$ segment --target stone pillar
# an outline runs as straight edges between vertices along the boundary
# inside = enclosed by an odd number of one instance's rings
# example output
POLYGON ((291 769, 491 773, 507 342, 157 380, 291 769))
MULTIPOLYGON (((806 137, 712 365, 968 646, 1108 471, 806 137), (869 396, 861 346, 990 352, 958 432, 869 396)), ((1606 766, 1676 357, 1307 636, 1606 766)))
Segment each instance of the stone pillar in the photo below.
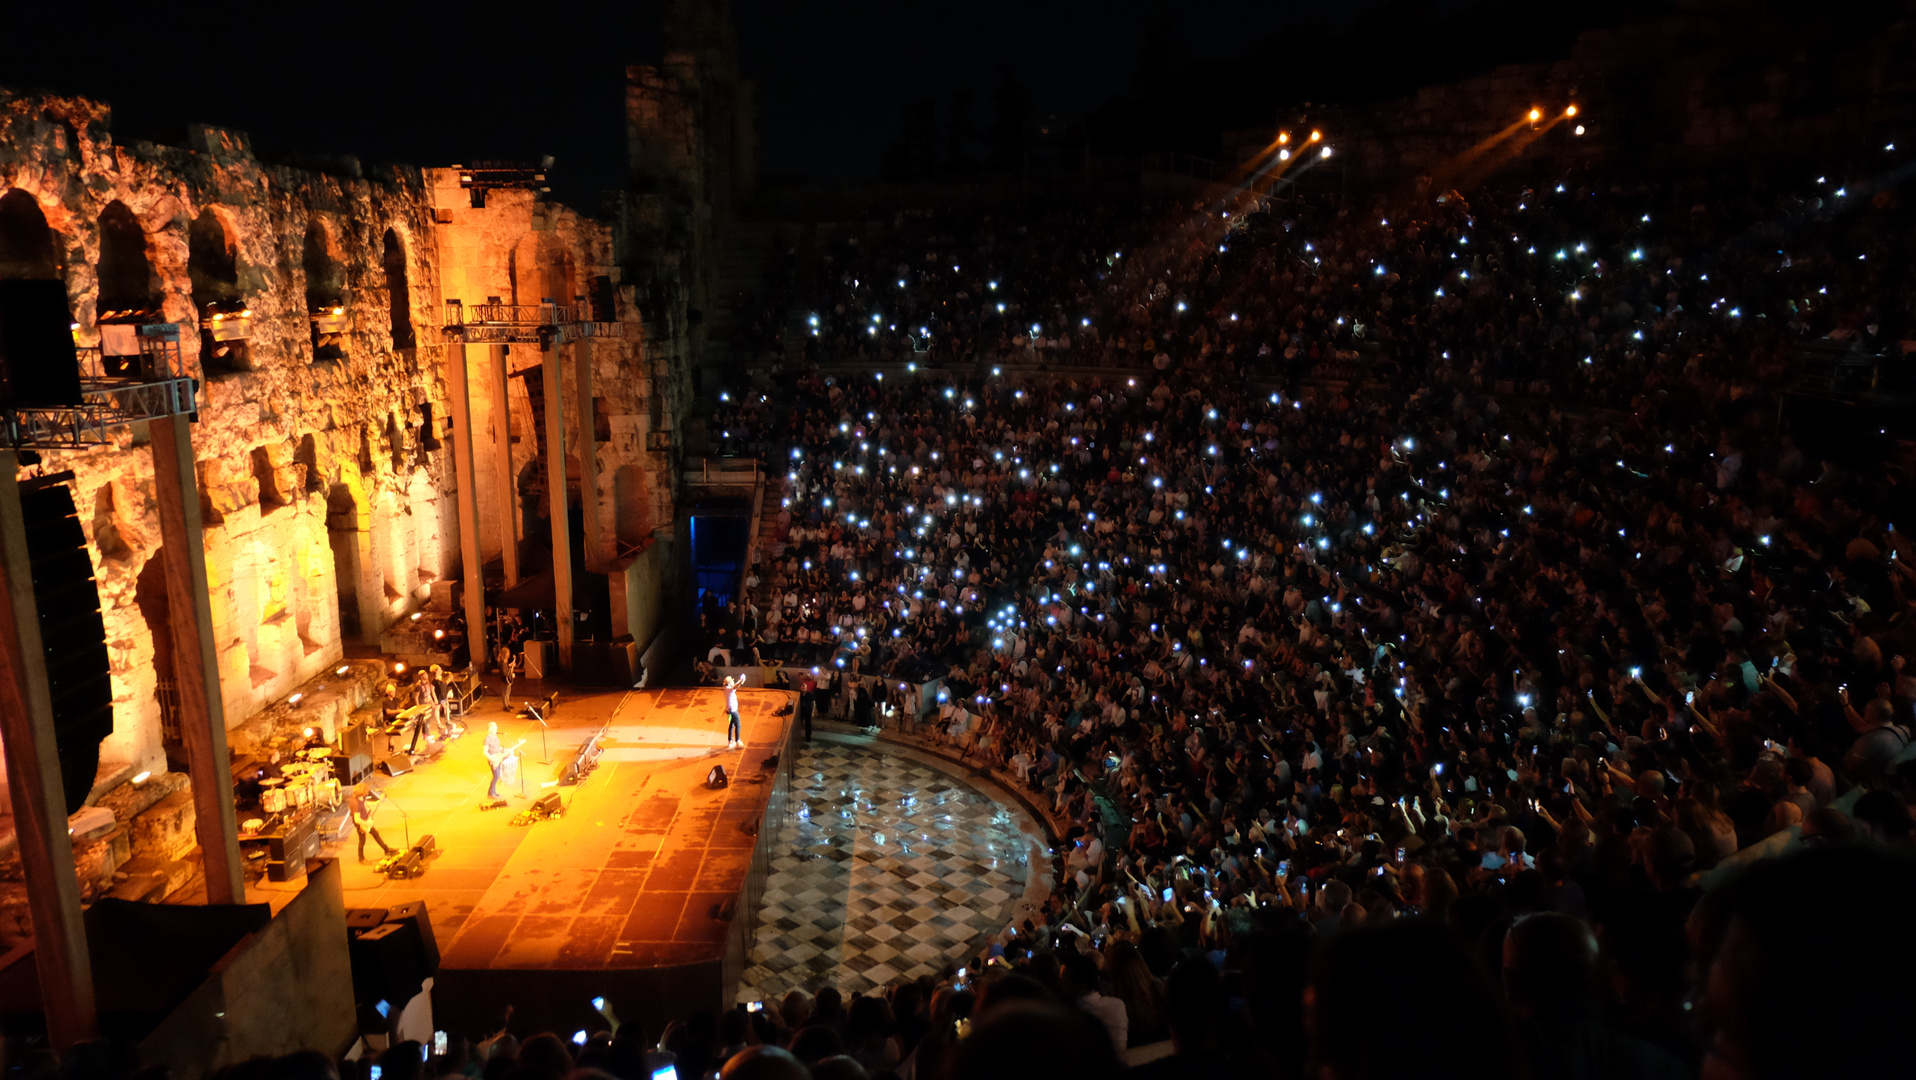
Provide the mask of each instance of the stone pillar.
POLYGON ((574 343, 574 390, 579 430, 577 451, 581 466, 582 510, 586 569, 605 572, 608 554, 603 544, 603 533, 596 464, 595 421, 591 341, 586 338, 574 343))
POLYGON ((59 1049, 99 1036, 95 997, 54 730, 54 720, 17 484, 17 453, 0 449, 0 737, 3 741, 14 826, 33 926, 35 956, 50 1039, 59 1049))
POLYGON ((195 829, 202 853, 209 904, 245 903, 218 659, 209 596, 202 523, 190 426, 186 415, 150 420, 149 425, 165 576, 168 591, 183 744, 187 752, 196 817, 195 829))
POLYGON ((464 341, 451 342, 446 350, 453 423, 453 443, 458 523, 462 561, 462 591, 470 662, 482 671, 490 658, 488 629, 485 619, 484 588, 467 350, 464 341))
POLYGON ((542 354, 546 442, 546 458, 555 603, 560 670, 571 670, 574 632, 564 429, 563 375, 560 351, 556 344, 548 344, 542 354))
POLYGON ((506 588, 512 588, 520 582, 518 533, 521 511, 512 459, 510 427, 510 403, 507 374, 507 345, 491 346, 491 391, 495 406, 493 437, 493 448, 504 506, 500 515, 502 534, 502 554, 506 588))

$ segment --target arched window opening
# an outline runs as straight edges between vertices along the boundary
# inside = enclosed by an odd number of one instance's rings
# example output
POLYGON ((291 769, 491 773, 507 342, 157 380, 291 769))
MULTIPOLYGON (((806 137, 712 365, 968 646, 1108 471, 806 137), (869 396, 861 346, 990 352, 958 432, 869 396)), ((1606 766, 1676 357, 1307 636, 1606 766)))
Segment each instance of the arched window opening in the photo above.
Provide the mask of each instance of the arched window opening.
POLYGON ((189 272, 194 306, 200 322, 202 371, 211 376, 250 369, 250 311, 241 298, 238 280, 236 241, 218 213, 210 208, 202 211, 189 227, 189 272))
POLYGON ((102 212, 99 219, 98 299, 97 306, 99 319, 157 321, 160 304, 155 275, 149 262, 145 231, 131 210, 115 199, 102 212))
POLYGON ((324 225, 314 220, 309 222, 304 239, 303 266, 306 284, 306 302, 312 322, 313 359, 316 363, 339 360, 344 354, 344 335, 346 330, 344 272, 334 253, 332 239, 324 225))
POLYGON ((390 327, 392 346, 395 351, 414 348, 416 340, 411 315, 406 253, 403 246, 393 230, 389 229, 384 234, 383 264, 389 297, 390 327))
POLYGON ((59 259, 52 232, 36 198, 25 190, 13 189, 0 198, 0 279, 57 279, 61 277, 59 259))
POLYGON ((101 332, 102 369, 109 377, 133 377, 141 370, 138 326, 161 321, 160 300, 155 286, 157 279, 149 262, 145 230, 127 205, 117 200, 106 205, 99 218, 99 240, 97 273, 96 322, 101 332))

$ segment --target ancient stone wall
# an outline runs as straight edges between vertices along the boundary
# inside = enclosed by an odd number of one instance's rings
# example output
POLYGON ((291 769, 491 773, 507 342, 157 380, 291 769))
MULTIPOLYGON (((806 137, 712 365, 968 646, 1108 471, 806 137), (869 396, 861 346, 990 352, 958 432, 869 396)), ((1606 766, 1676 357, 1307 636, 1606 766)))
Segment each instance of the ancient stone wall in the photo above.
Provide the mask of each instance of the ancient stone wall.
MULTIPOLYGON (((485 209, 473 209, 455 171, 361 166, 349 160, 320 172, 261 163, 240 133, 197 127, 187 148, 113 141, 106 104, 0 91, 0 276, 57 277, 65 282, 80 344, 97 344, 103 311, 143 305, 181 327, 186 358, 204 371, 194 428, 210 588, 227 724, 234 727, 338 662, 347 641, 375 643, 381 630, 427 602, 434 582, 461 576, 443 325, 446 299, 569 300, 606 276, 627 337, 593 345, 601 509, 606 540, 588 561, 609 564, 624 533, 670 522, 672 490, 664 456, 647 450, 649 431, 669 426, 670 413, 652 403, 656 364, 676 362, 684 350, 665 341, 649 352, 630 287, 619 281, 611 228, 524 192, 498 192, 485 209), (247 325, 247 342, 201 342, 201 317, 216 309, 247 325)), ((102 780, 166 767, 156 695, 170 648, 151 462, 143 425, 116 431, 112 447, 45 454, 45 471, 68 470, 90 541, 112 657, 115 728, 102 747, 102 780)), ((536 451, 522 390, 515 412, 498 409, 483 375, 487 347, 470 347, 482 520, 496 520, 513 501, 485 457, 491 426, 503 419, 517 430, 514 475, 536 451)), ((536 364, 536 347, 513 346, 513 366, 536 364)), ((576 409, 568 407, 569 447, 577 447, 576 409)), ((483 538, 489 557, 501 551, 500 532, 483 538)))
MULTIPOLYGON (((540 201, 532 190, 494 190, 475 208, 455 169, 431 169, 426 174, 437 219, 445 298, 475 305, 495 298, 511 304, 594 302, 594 292, 609 288, 623 336, 591 341, 593 428, 597 489, 588 496, 580 489, 582 436, 575 404, 565 410, 566 473, 573 503, 598 516, 598 547, 586 546, 586 568, 603 574, 655 528, 672 520, 672 490, 668 455, 650 448, 650 432, 665 429, 670 412, 657 397, 669 393, 667 372, 677 354, 667 340, 655 340, 640 317, 623 267, 616 264, 609 226, 562 206, 540 201)), ((468 354, 484 558, 497 559, 507 542, 507 528, 546 527, 544 501, 525 499, 520 483, 531 479, 542 449, 533 433, 544 421, 533 416, 527 380, 537 383, 542 354, 537 345, 469 345, 468 354), (494 350, 505 349, 506 401, 499 402, 493 375, 494 350), (494 448, 499 424, 507 425, 511 457, 509 469, 500 469, 494 448)), ((564 373, 568 401, 574 392, 572 358, 566 355, 564 373)))
MULTIPOLYGON (((439 267, 421 175, 410 168, 324 174, 264 165, 239 134, 198 128, 193 149, 113 142, 105 106, 88 100, 11 96, 0 98, 0 197, 29 196, 50 230, 55 273, 65 281, 81 345, 97 344, 102 303, 120 305, 138 294, 161 320, 182 324, 182 348, 205 375, 193 437, 199 469, 209 582, 227 723, 235 724, 337 661, 342 651, 341 598, 349 598, 346 628, 368 638, 416 605, 429 583, 454 571, 455 542, 446 455, 426 449, 420 405, 447 412, 432 344, 439 267), (231 299, 250 311, 247 348, 204 357, 198 328, 210 301, 231 299), (339 309, 344 328, 317 350, 309 308, 323 302, 339 309)), ((170 641, 158 564, 159 527, 144 429, 119 430, 114 446, 46 455, 46 470, 73 470, 76 501, 89 528, 113 665, 116 729, 102 747, 103 767, 164 768, 154 691, 170 641)))

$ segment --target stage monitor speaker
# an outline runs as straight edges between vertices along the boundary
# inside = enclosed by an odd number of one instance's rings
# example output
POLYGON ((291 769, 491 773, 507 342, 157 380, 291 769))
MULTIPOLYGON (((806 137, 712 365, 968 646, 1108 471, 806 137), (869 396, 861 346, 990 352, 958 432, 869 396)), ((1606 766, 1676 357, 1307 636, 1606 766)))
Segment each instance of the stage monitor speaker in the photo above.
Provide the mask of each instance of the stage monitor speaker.
POLYGON ((50 280, 0 280, 0 404, 16 407, 74 407, 82 403, 79 365, 71 331, 72 321, 63 281, 50 280))
POLYGON ((346 924, 350 935, 352 931, 373 929, 387 921, 388 908, 349 908, 345 910, 346 924))
POLYGON ((364 781, 373 770, 372 758, 366 752, 355 752, 348 754, 335 754, 330 759, 335 777, 342 786, 349 787, 364 781))
POLYGON ((418 939, 417 928, 407 922, 386 922, 372 929, 353 932, 349 939, 349 951, 355 995, 361 1001, 385 1000, 399 1007, 416 995, 428 974, 423 965, 423 952, 418 939))
POLYGON ((69 814, 78 810, 89 794, 96 778, 100 741, 113 731, 110 659, 92 566, 71 493, 64 483, 41 481, 22 484, 20 497, 33 590, 54 717, 55 738, 69 814))
MULTIPOLYGON (((385 915, 387 922, 408 924, 413 928, 412 932, 420 949, 421 962, 427 974, 436 974, 440 966, 440 954, 431 925, 426 903, 422 901, 413 901, 388 909, 385 915)), ((414 848, 429 856, 432 852, 431 838, 429 837, 414 848)))
POLYGON ((362 720, 349 723, 338 730, 338 747, 341 755, 367 755, 370 740, 365 722, 362 720))
POLYGON ((378 764, 378 770, 390 777, 396 777, 411 771, 413 766, 410 757, 403 753, 393 753, 382 758, 378 764))
POLYGON ((706 785, 708 789, 716 789, 728 787, 729 781, 723 765, 715 765, 708 774, 706 785))
POLYGON ((537 800, 530 809, 533 813, 543 817, 548 817, 556 816, 562 809, 562 801, 559 794, 555 792, 546 795, 537 800))

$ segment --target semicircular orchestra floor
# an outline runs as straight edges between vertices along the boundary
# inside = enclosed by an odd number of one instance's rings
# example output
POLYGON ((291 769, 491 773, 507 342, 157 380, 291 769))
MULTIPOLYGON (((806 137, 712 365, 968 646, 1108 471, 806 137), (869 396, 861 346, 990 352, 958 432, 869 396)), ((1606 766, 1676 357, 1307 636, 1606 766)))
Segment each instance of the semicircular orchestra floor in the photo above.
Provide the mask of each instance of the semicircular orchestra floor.
POLYGON ((1008 923, 1023 893, 1035 846, 1042 855, 1042 833, 1023 809, 1001 805, 949 772, 872 746, 817 741, 803 749, 796 761, 788 810, 780 822, 753 943, 737 994, 738 1001, 770 1000, 789 991, 835 985, 845 993, 866 991, 962 964, 1008 923))

